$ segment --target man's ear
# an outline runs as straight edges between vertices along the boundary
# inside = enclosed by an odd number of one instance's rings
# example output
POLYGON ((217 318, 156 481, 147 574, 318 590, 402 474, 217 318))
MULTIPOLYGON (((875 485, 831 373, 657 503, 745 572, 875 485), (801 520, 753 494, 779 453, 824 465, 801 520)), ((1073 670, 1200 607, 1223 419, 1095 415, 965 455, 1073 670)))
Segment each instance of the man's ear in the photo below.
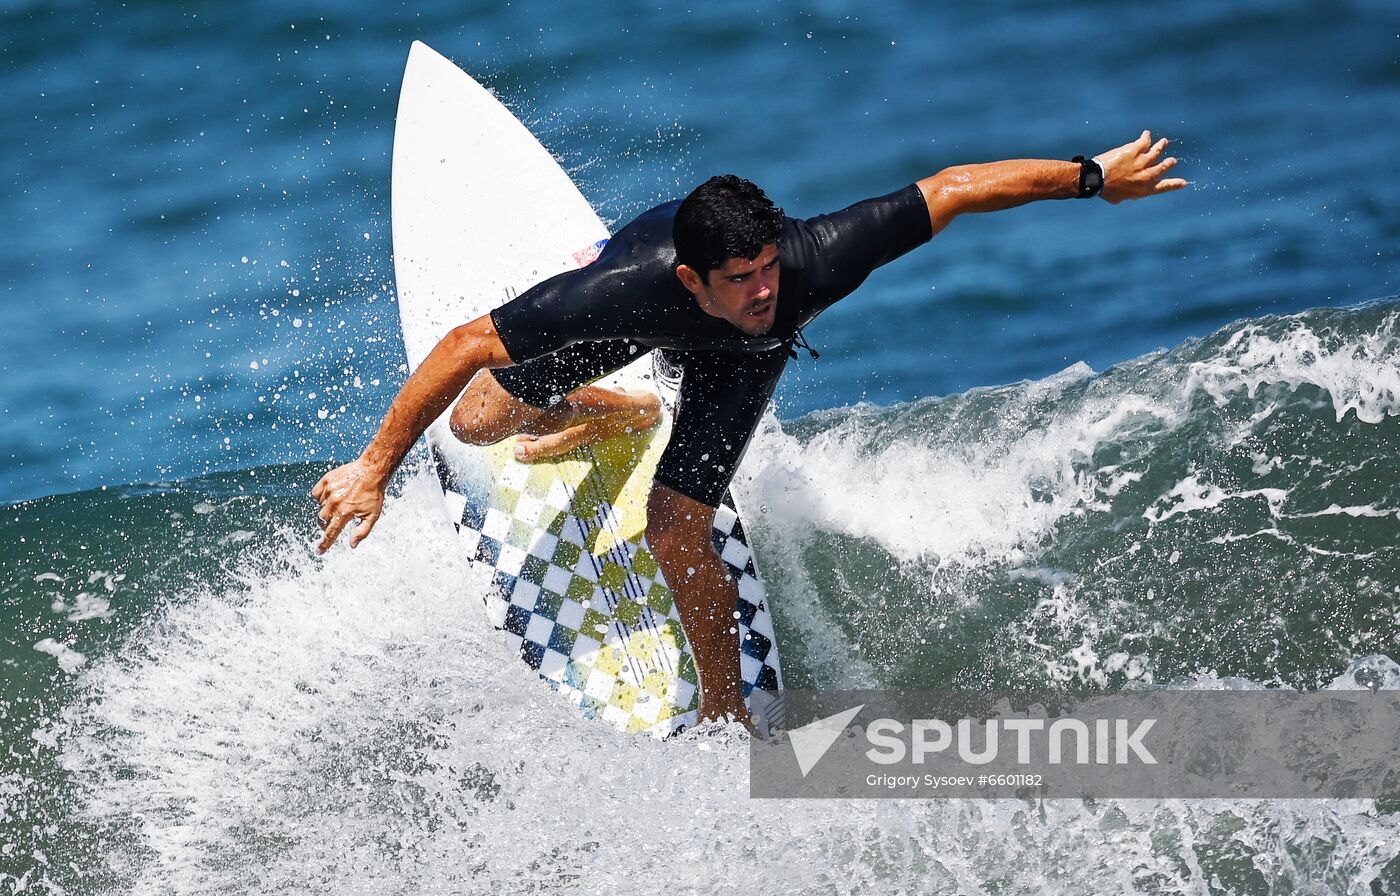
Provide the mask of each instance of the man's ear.
POLYGON ((697 296, 705 295, 707 288, 704 280, 697 271, 688 265, 682 264, 676 266, 676 275, 684 287, 693 294, 697 296))

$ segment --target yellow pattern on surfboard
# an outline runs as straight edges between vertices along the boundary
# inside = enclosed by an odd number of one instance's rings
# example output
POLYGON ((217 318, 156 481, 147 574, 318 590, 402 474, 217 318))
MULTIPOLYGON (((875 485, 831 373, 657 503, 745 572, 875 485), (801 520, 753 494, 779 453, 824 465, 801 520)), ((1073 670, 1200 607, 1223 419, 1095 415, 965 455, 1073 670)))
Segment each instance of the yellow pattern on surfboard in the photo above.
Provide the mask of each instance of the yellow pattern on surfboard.
POLYGON ((694 663, 672 599, 656 561, 644 543, 647 500, 655 467, 669 435, 669 420, 651 431, 595 443, 552 461, 522 464, 513 458, 514 439, 486 449, 497 478, 482 533, 500 542, 497 571, 513 580, 501 582, 515 611, 522 652, 536 650, 541 674, 582 705, 586 713, 599 716, 628 731, 670 732, 699 703, 694 663))

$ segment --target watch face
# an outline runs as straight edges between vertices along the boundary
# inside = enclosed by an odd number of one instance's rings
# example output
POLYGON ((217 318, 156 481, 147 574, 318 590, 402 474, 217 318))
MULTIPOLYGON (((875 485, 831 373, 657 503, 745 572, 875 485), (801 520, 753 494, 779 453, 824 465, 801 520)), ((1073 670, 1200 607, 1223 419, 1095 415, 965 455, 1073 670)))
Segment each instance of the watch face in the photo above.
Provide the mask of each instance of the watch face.
POLYGON ((1101 192, 1104 182, 1103 175, 1097 164, 1090 161, 1083 161, 1081 165, 1081 184, 1080 193, 1082 197, 1092 197, 1101 192))

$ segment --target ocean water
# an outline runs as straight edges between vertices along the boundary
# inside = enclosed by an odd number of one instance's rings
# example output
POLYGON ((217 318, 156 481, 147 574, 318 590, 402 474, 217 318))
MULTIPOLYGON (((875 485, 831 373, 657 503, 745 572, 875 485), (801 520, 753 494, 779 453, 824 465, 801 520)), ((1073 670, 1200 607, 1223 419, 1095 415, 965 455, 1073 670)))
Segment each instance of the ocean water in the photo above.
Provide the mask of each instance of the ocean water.
POLYGON ((371 540, 315 559, 311 483, 362 446, 404 375, 394 299, 388 197, 394 104, 409 41, 422 38, 492 87, 561 159, 605 219, 616 224, 722 170, 754 178, 793 214, 816 214, 960 162, 1101 152, 1148 128, 1173 138, 1190 190, 1125 206, 1061 201, 957 222, 929 246, 881 271, 809 331, 822 359, 795 361, 735 483, 772 591, 788 686, 1324 688, 1400 688, 1400 184, 1386 173, 1400 140, 1400 8, 1386 1, 1120 4, 1015 0, 995 9, 911 3, 562 7, 533 3, 275 5, 11 3, 0 9, 1 297, 9 322, 0 339, 0 893, 616 893, 638 891, 820 893, 1400 893, 1400 815, 1377 801, 749 801, 743 736, 642 742, 575 717, 510 657, 479 614, 483 577, 457 553, 421 457, 411 459, 371 540))

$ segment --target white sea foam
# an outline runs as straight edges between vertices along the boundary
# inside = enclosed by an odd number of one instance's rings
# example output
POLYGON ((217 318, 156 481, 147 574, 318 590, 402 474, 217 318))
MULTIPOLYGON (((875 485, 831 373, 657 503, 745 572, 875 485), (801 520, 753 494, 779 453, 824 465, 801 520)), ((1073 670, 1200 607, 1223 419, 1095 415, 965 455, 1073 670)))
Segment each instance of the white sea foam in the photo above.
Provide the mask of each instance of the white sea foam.
POLYGON ((1278 516, 1279 508, 1288 497, 1288 490, 1275 488, 1265 488, 1232 492, 1208 482, 1202 482, 1197 475, 1192 474, 1182 479, 1143 513, 1144 517, 1156 524, 1174 516, 1218 509, 1228 501, 1235 500, 1261 499, 1267 504, 1271 516, 1278 516))
POLYGON ((1232 335, 1216 356, 1191 364, 1185 389, 1201 388, 1220 401, 1227 400, 1229 393, 1245 388, 1252 396, 1263 384, 1282 382, 1295 387, 1306 384, 1325 389, 1339 422, 1351 410, 1363 422, 1375 424, 1390 415, 1400 414, 1400 338, 1397 334, 1399 316, 1390 313, 1372 332, 1348 335, 1345 340, 1300 318, 1293 319, 1283 333, 1274 332, 1279 326, 1245 325, 1232 335))
POLYGON ((51 638, 45 638, 33 645, 34 650, 54 657, 62 671, 70 674, 78 671, 86 662, 86 657, 74 649, 51 638))
POLYGON ((52 612, 64 615, 69 622, 76 622, 96 619, 106 621, 111 620, 111 611, 109 601, 99 596, 86 592, 80 592, 69 602, 62 598, 55 600, 51 606, 52 612))
POLYGON ((973 453, 962 455, 913 443, 895 444, 871 451, 858 417, 848 425, 839 425, 804 444, 775 428, 767 429, 751 450, 743 471, 754 478, 746 490, 750 505, 756 501, 775 510, 774 525, 781 527, 812 527, 853 537, 873 539, 902 562, 934 557, 944 562, 971 561, 991 553, 1005 554, 1040 536, 1085 493, 1073 474, 1040 450, 1040 439, 993 464, 973 453), (1025 482, 1041 473, 1062 481, 1056 501, 1041 503, 1026 500, 1025 482))
POLYGON ((1400 517, 1400 509, 1378 508, 1371 505, 1361 505, 1342 507, 1334 503, 1325 509, 1309 513, 1287 514, 1288 518, 1297 519, 1342 515, 1354 518, 1380 518, 1393 516, 1400 517))
MULTIPOLYGON (((1132 479, 1125 476, 1103 484, 1084 464, 1099 444, 1148 418, 1163 422, 1177 419, 1180 410, 1132 393, 1090 402, 1043 427, 1023 429, 1020 413, 1009 413, 1007 422, 982 441, 957 440, 938 433, 915 433, 875 447, 861 411, 804 443, 771 426, 762 428, 741 469, 741 487, 749 500, 772 508, 774 525, 795 529, 814 527, 852 537, 873 539, 900 562, 924 561, 971 566, 989 562, 1016 564, 1045 539, 1065 515, 1083 512, 1105 488, 1115 492, 1132 479)), ((1064 382, 1058 377, 1055 382, 1030 384, 1016 402, 1021 407, 1064 382)))

